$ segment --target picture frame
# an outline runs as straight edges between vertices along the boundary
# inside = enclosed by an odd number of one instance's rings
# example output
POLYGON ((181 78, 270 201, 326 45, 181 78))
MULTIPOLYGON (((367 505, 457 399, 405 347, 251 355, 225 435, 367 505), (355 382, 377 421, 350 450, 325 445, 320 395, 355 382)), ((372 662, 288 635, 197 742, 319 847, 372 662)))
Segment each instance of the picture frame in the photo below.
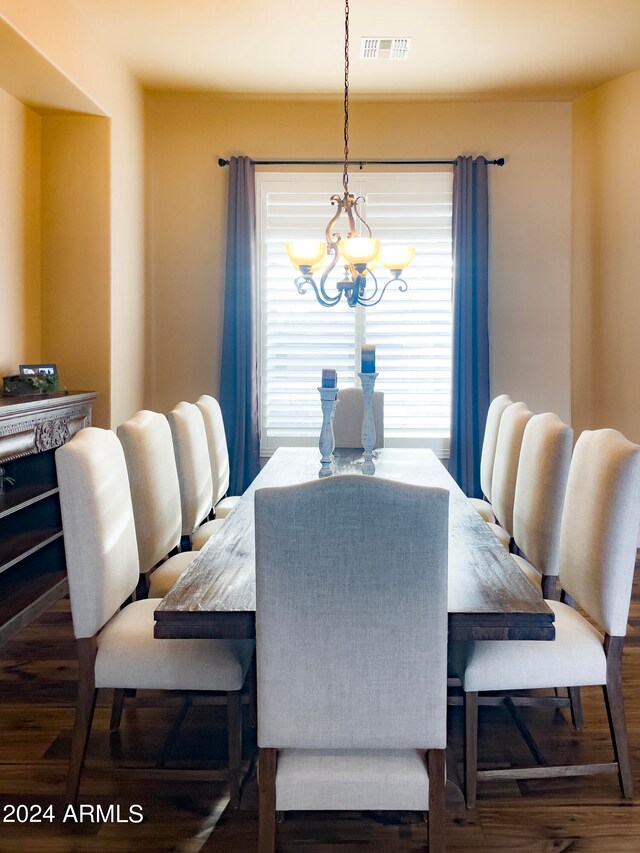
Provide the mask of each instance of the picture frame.
POLYGON ((19 365, 19 375, 41 375, 51 377, 50 381, 53 383, 58 383, 58 376, 57 365, 49 363, 50 364, 23 364, 19 365))

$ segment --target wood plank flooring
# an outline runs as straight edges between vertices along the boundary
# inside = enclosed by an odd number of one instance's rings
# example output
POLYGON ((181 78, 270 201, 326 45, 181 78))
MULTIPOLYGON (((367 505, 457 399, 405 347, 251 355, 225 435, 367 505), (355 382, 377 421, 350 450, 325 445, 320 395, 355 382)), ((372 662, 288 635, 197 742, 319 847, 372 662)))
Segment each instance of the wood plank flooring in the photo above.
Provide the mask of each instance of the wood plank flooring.
MULTIPOLYGON (((1 853, 52 851, 114 851, 254 853, 257 843, 257 792, 254 774, 250 774, 239 812, 227 808, 225 709, 211 697, 191 704, 176 734, 174 723, 184 711, 183 698, 143 694, 136 700, 127 700, 120 734, 109 736, 110 692, 100 694, 78 802, 101 812, 93 823, 88 810, 82 823, 63 819, 66 807, 63 794, 75 699, 76 660, 68 602, 62 601, 0 650, 0 849, 1 853), (54 822, 6 823, 11 805, 53 806, 54 822), (132 804, 140 804, 144 818, 141 823, 127 822, 132 804)), ((467 812, 457 789, 450 784, 447 790, 447 848, 450 853, 484 851, 635 853, 640 850, 640 572, 636 572, 630 627, 624 662, 624 686, 637 800, 629 803, 620 798, 616 776, 480 784, 477 809, 467 812)), ((394 814, 305 814, 293 814, 277 827, 278 850, 283 853, 371 850, 416 853, 427 848, 427 827, 417 816, 394 814)), ((601 690, 583 689, 584 729, 579 733, 571 727, 567 711, 528 708, 521 711, 544 753, 556 763, 610 761, 612 756, 601 690)), ((479 759, 482 767, 530 763, 530 755, 505 708, 480 709, 479 759)), ((462 754, 462 717, 460 708, 452 708, 450 722, 452 753, 459 764, 462 754)), ((253 751, 253 737, 245 724, 246 767, 253 751)))

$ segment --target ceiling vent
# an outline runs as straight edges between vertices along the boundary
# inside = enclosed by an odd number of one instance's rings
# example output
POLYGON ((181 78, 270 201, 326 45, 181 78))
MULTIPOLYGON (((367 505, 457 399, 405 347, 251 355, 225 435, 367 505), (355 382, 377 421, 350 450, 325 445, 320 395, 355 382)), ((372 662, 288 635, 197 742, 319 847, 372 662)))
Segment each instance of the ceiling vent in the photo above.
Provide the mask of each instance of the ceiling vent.
POLYGON ((367 60, 406 60, 408 57, 411 40, 410 38, 400 38, 362 37, 360 57, 367 60))

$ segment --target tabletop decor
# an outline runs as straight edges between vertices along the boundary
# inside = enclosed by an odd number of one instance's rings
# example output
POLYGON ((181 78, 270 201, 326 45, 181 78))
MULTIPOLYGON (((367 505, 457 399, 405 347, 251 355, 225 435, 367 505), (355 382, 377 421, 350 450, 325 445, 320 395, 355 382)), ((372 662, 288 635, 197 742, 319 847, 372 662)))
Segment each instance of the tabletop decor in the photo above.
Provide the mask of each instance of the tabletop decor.
POLYGON ((364 474, 371 475, 375 474, 375 465, 373 461, 373 451, 376 441, 376 432, 373 411, 373 403, 375 382, 379 374, 375 370, 375 345, 363 345, 361 353, 361 371, 358 375, 361 382, 363 394, 363 417, 361 437, 364 452, 362 470, 364 474))
POLYGON ((333 452, 335 448, 335 439, 333 429, 333 422, 337 400, 337 371, 333 369, 323 369, 321 385, 318 389, 320 394, 323 419, 319 441, 319 447, 321 454, 321 467, 319 471, 319 477, 325 477, 333 474, 333 465, 334 459, 333 452))
POLYGON ((405 267, 409 265, 415 256, 415 248, 407 246, 380 246, 380 240, 372 237, 371 229, 359 211, 357 206, 366 200, 362 197, 355 197, 349 191, 348 179, 349 133, 349 1, 345 1, 344 75, 344 140, 343 195, 336 194, 331 197, 331 202, 337 209, 326 227, 324 240, 295 240, 287 242, 286 251, 293 264, 301 274, 295 281, 299 294, 305 294, 307 285, 311 286, 319 303, 325 307, 332 307, 338 304, 344 295, 349 307, 375 305, 381 300, 389 284, 397 283, 399 291, 404 292, 409 288, 407 284, 400 276, 405 267), (325 289, 326 280, 340 259, 344 262, 344 278, 336 284, 337 293, 331 296, 325 289), (372 270, 378 262, 392 275, 380 289, 372 270), (333 229, 342 214, 347 215, 348 231, 344 239, 333 229), (313 276, 325 263, 327 255, 330 260, 323 272, 318 286, 313 276), (373 284, 373 290, 367 291, 367 276, 373 284), (358 231, 364 229, 366 236, 358 236, 358 231))

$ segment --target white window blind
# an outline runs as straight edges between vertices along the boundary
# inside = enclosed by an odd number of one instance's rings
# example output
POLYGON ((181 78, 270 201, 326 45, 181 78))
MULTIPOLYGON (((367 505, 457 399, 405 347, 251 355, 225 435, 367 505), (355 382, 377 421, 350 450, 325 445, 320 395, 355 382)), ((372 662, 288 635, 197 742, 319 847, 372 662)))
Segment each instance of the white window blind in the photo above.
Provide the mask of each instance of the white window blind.
MULTIPOLYGON (((375 174, 350 178, 350 191, 365 198, 364 214, 375 236, 385 243, 406 243, 416 246, 416 258, 406 272, 409 290, 401 294, 393 283, 378 306, 351 309, 345 303, 333 308, 322 308, 311 289, 302 297, 293 284, 296 273, 285 252, 286 240, 303 238, 322 239, 332 208, 328 199, 341 188, 341 174, 257 173, 260 325, 260 413, 262 453, 268 454, 281 445, 316 444, 321 423, 318 389, 322 368, 336 368, 339 387, 357 386, 361 344, 376 344, 377 389, 385 392, 385 445, 390 446, 430 446, 442 455, 448 454, 451 390, 451 207, 452 171, 413 173, 375 174)), ((344 269, 338 263, 326 288, 331 294, 344 269)), ((386 270, 380 268, 379 281, 386 281, 386 270)))

